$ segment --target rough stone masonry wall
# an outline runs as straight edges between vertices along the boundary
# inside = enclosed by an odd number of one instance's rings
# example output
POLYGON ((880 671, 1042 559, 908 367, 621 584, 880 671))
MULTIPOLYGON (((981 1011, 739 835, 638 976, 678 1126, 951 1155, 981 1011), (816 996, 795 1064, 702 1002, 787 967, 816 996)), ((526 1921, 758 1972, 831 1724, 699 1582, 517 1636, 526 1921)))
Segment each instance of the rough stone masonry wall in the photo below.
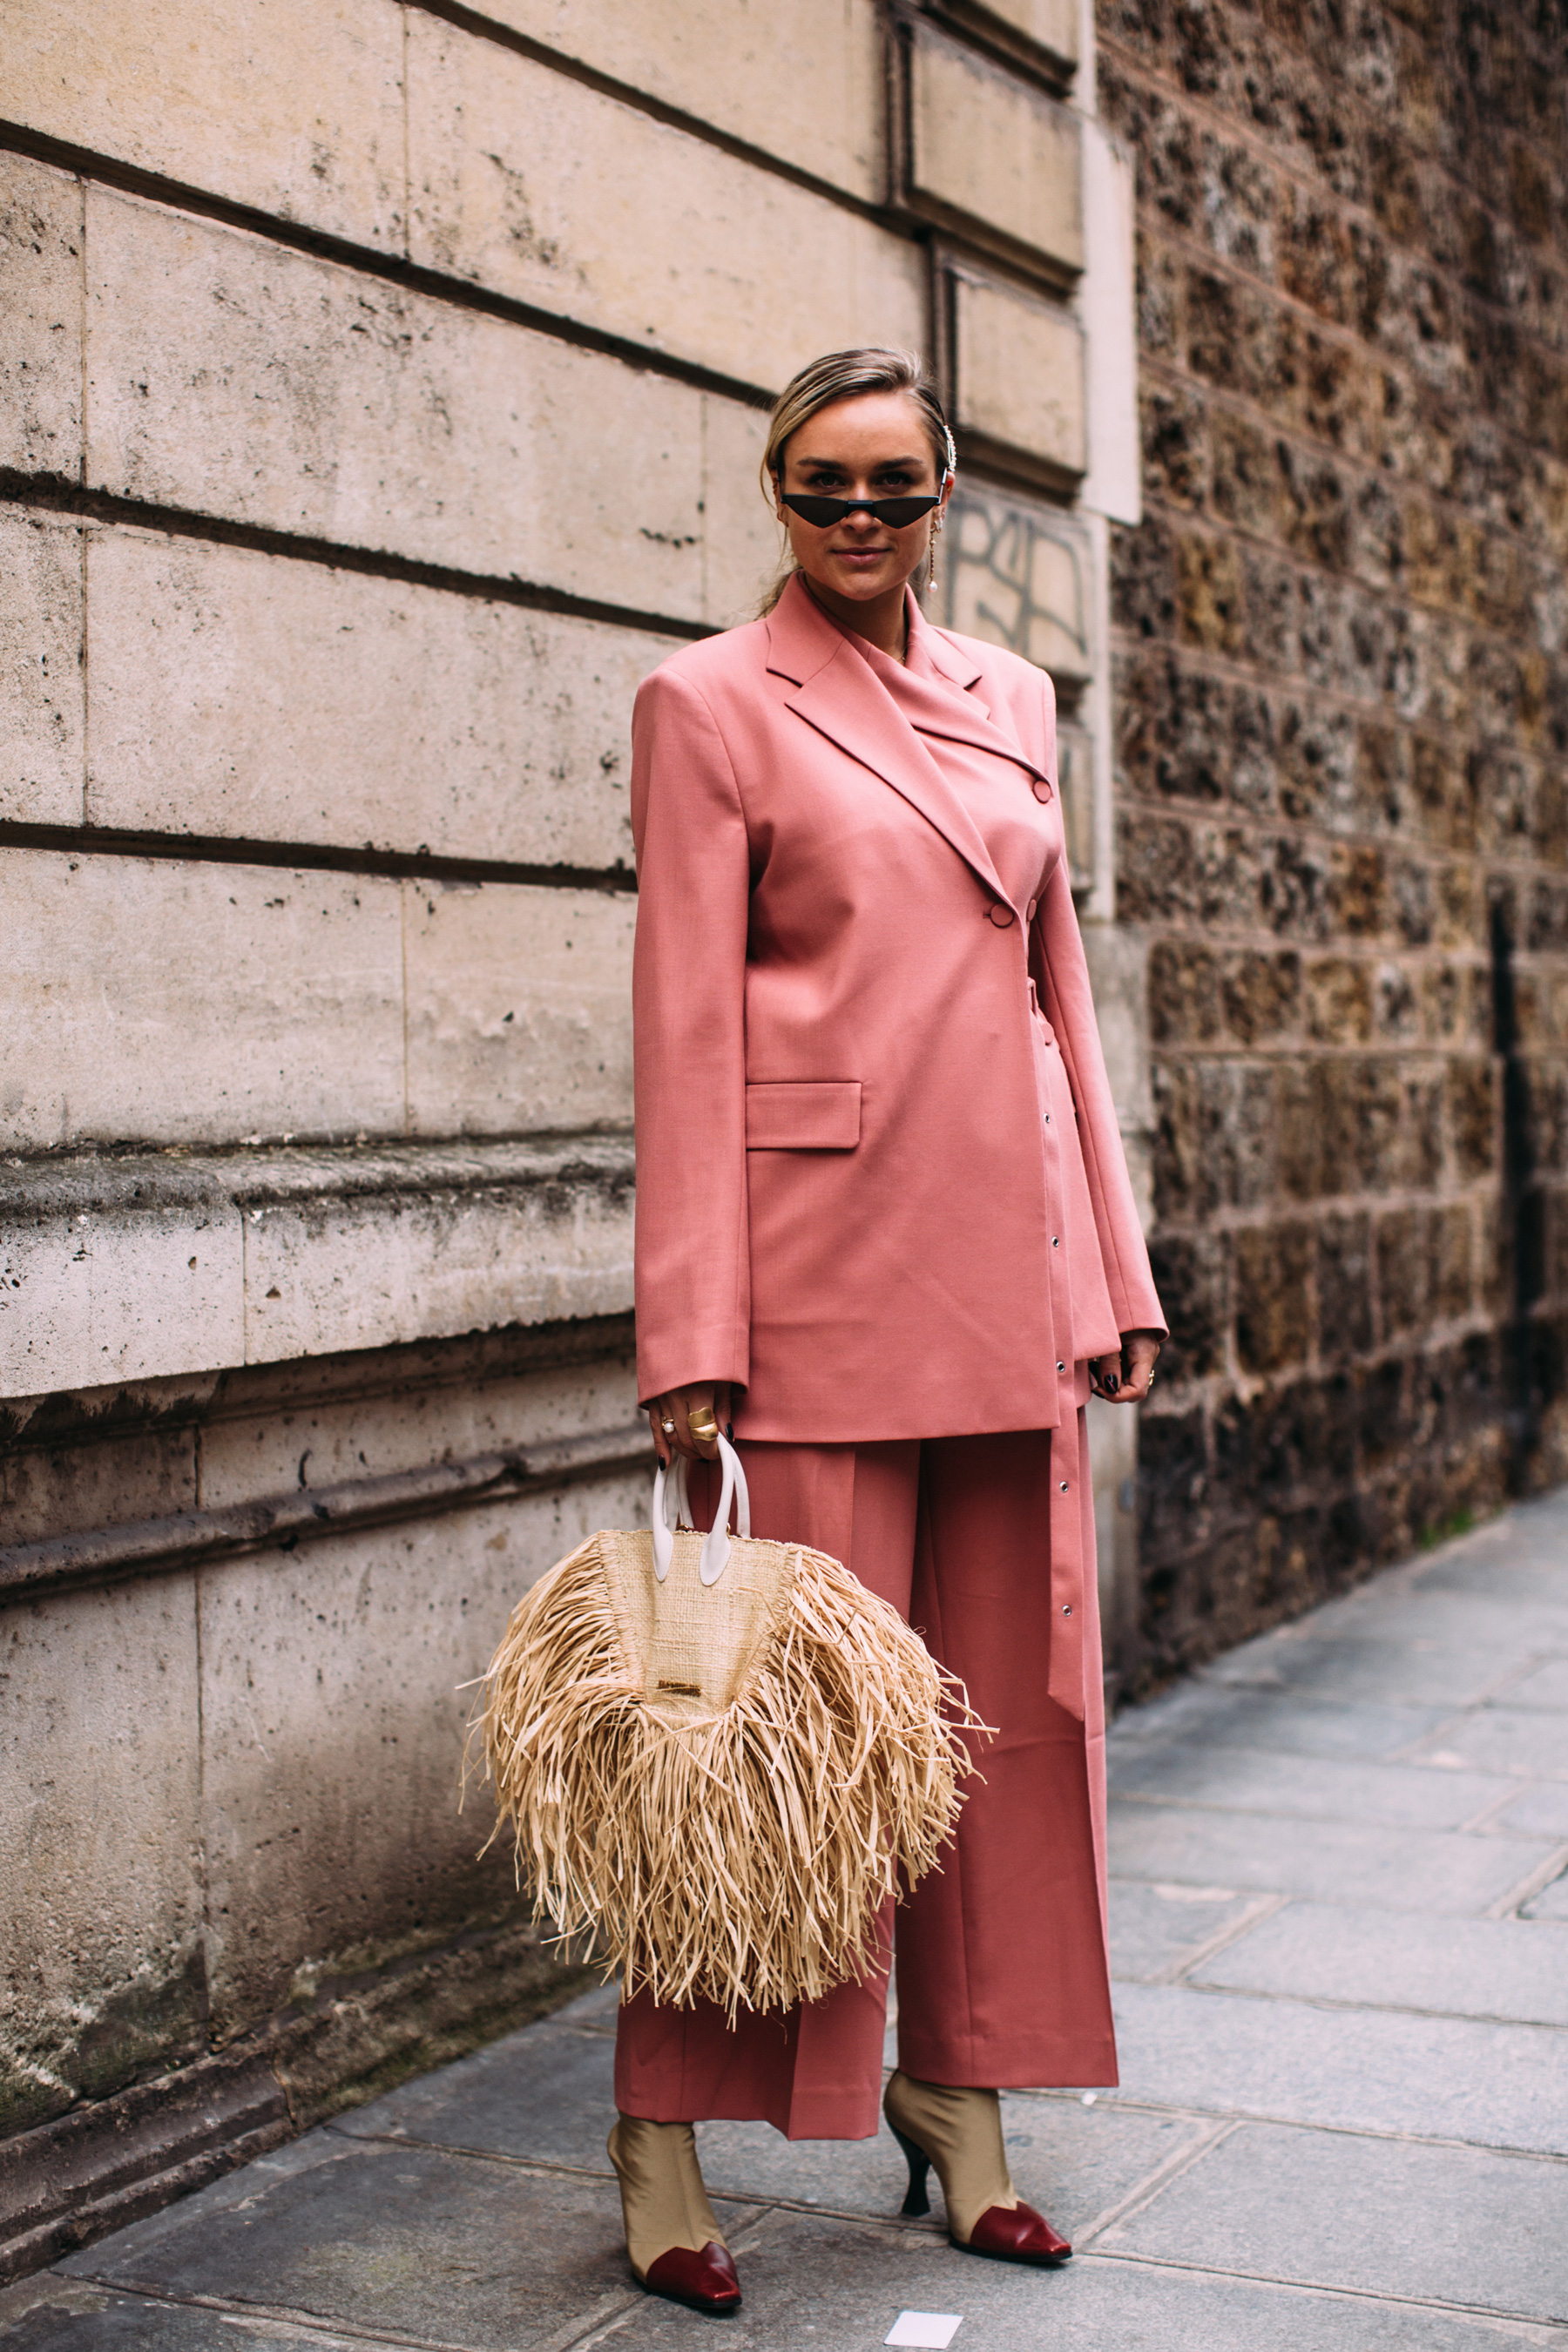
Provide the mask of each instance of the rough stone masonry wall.
POLYGON ((1506 1495, 1568 1473, 1568 17, 1558 0, 1100 0, 1100 102, 1137 156, 1144 520, 1114 535, 1120 917, 1147 938, 1159 1271, 1176 1334, 1142 1438, 1144 1673, 1211 1652, 1506 1495))

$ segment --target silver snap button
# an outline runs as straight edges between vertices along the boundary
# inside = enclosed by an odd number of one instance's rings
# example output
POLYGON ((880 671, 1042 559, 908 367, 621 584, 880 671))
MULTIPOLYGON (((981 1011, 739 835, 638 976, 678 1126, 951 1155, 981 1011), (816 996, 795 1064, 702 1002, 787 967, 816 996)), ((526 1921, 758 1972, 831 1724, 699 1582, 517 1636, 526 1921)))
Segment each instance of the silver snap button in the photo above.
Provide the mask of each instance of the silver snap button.
POLYGON ((1056 1248, 1059 1246, 1059 1241, 1058 1237, 1053 1236, 1051 1240, 1052 1248, 1056 1248))
POLYGON ((1065 1494, 1068 1491, 1068 1482, 1063 1480, 1059 1482, 1059 1490, 1065 1494))
POLYGON ((1044 1114, 1044 1123, 1047 1125, 1051 1123, 1051 1118, 1049 1113, 1044 1114))
POLYGON ((1058 1360, 1056 1368, 1058 1373, 1065 1373, 1066 1366, 1064 1360, 1058 1360))
POLYGON ((1070 1604, 1064 1604, 1062 1608, 1062 1614, 1066 1617, 1070 1617, 1072 1612, 1070 1604))

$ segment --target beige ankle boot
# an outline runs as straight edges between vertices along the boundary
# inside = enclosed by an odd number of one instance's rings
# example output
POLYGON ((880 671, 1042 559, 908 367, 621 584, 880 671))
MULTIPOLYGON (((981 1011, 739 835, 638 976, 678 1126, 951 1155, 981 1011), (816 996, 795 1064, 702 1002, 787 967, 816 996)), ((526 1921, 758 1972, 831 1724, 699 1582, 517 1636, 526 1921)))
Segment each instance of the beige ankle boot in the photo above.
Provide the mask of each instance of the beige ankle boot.
POLYGON ((741 2293, 734 2267, 705 2190, 696 2152, 694 2131, 690 2123, 658 2123, 621 2115, 610 2134, 606 2147, 619 2181, 628 2255, 638 2281, 651 2291, 707 2312, 731 2311, 740 2306, 741 2293))
POLYGON ((897 2072, 889 2078, 883 2110, 910 2165, 910 2189, 902 2210, 912 2217, 930 2210, 925 2179, 933 2164, 942 2186, 950 2237, 955 2244, 973 2252, 1036 2264, 1054 2264, 1070 2256, 1071 2249, 1045 2219, 1020 2200, 1011 2179, 1004 2148, 998 2094, 994 2090, 928 2084, 897 2072))

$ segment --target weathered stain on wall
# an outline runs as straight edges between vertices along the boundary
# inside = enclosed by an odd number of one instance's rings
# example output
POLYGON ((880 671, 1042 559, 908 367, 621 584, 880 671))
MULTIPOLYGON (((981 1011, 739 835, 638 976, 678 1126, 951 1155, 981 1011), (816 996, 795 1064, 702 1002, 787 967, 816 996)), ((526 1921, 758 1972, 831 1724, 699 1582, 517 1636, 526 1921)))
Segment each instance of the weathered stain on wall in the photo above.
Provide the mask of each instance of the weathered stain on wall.
POLYGON ((1158 1272, 1177 1333, 1142 1434, 1144 1671, 1212 1652, 1510 1492, 1568 1474, 1568 27, 1561 6, 1100 0, 1101 105, 1138 155, 1144 520, 1114 537, 1120 915, 1148 941, 1158 1272))

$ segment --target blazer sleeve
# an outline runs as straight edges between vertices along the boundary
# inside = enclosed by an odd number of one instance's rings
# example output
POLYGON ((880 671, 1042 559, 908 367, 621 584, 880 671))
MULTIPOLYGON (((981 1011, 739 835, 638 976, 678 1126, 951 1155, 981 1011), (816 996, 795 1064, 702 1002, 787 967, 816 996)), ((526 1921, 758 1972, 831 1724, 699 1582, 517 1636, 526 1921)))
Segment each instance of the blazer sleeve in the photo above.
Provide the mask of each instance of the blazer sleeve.
MULTIPOLYGON (((1106 1283, 1119 1330, 1167 1332, 1131 1189, 1095 1015, 1086 961, 1065 856, 1053 867, 1035 916, 1030 959, 1040 998, 1063 1056, 1078 1116, 1079 1138, 1092 1204, 1106 1283)), ((1045 680, 1047 771, 1059 792, 1055 748, 1054 689, 1045 680)))
POLYGON ((634 706, 631 809, 638 881, 633 983, 637 1194, 635 1276, 638 1392, 643 1400, 699 1381, 748 1381, 750 1305, 745 1141, 744 985, 750 905, 750 849, 737 781, 722 737, 703 697, 689 682, 664 667, 643 681, 634 706))

